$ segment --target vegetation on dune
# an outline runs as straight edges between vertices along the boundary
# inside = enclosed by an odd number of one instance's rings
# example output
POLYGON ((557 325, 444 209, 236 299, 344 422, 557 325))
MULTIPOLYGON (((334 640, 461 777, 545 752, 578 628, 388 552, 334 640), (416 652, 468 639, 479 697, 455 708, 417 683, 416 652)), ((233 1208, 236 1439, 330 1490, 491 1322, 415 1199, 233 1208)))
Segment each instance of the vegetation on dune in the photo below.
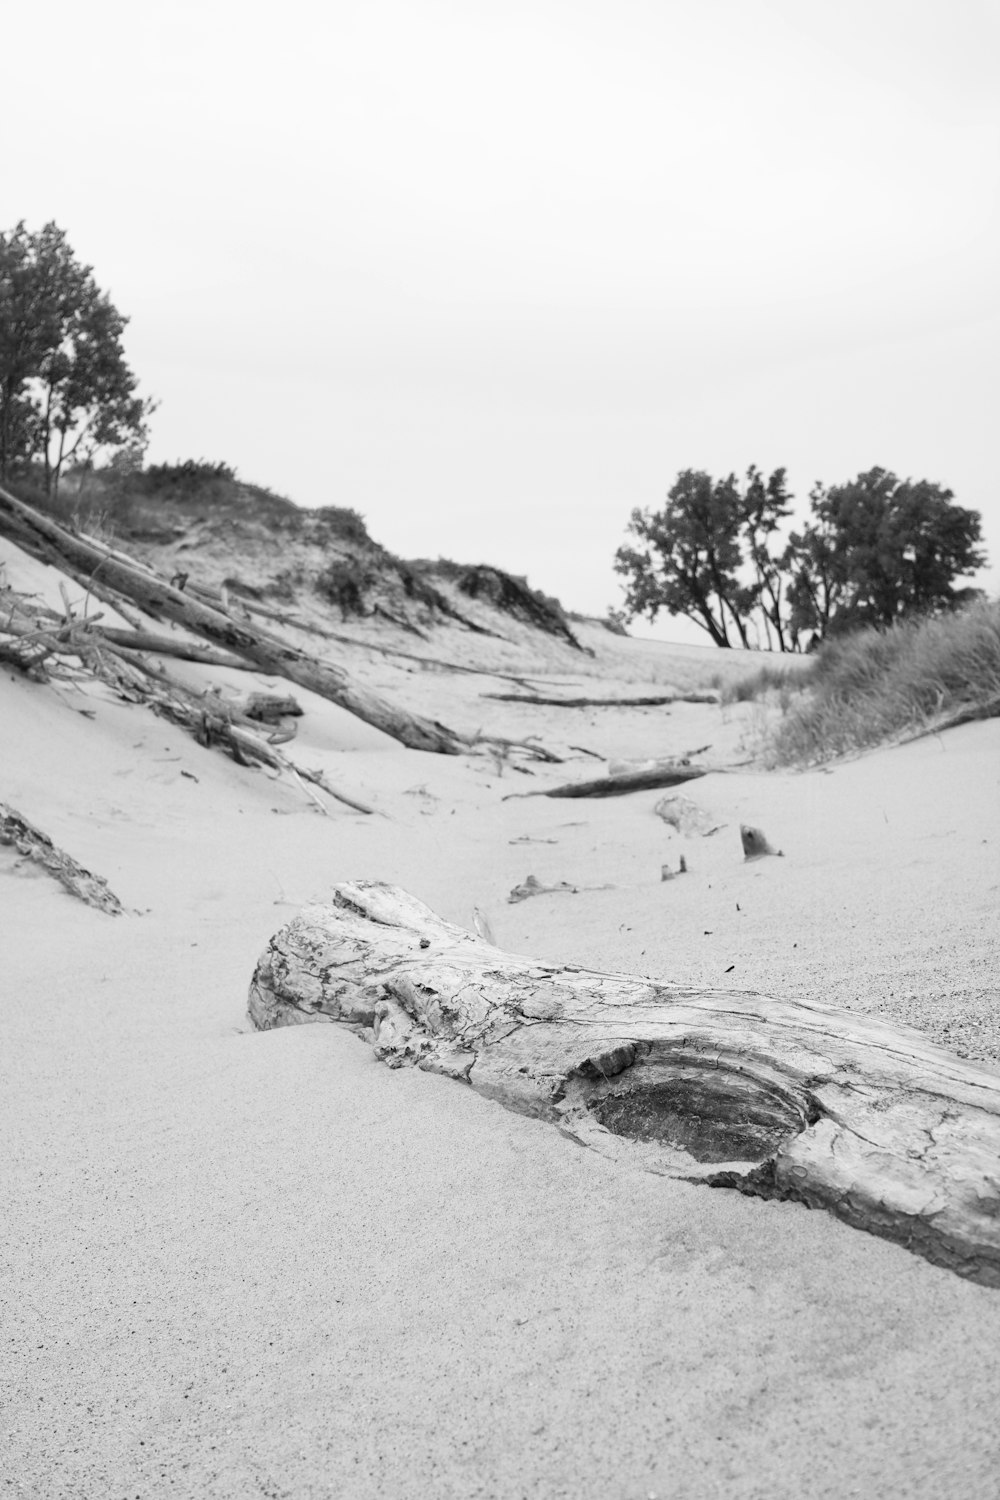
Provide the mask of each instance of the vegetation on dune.
POLYGON ((137 396, 137 380, 126 361, 121 338, 128 321, 97 286, 90 267, 79 263, 64 232, 53 222, 32 233, 21 220, 11 231, 0 231, 0 482, 30 476, 50 498, 57 495, 63 474, 71 464, 92 464, 99 452, 126 451, 141 458, 147 439, 147 422, 155 403, 137 396))
POLYGON ((792 514, 792 499, 781 468, 767 479, 753 466, 742 485, 733 474, 719 481, 702 471, 683 470, 658 513, 634 511, 628 529, 637 544, 619 548, 614 567, 625 580, 627 617, 645 614, 653 621, 660 610, 689 618, 705 630, 716 645, 799 651, 863 626, 880 626, 966 603, 975 591, 954 586, 984 565, 980 514, 956 505, 951 491, 928 481, 903 480, 879 466, 829 489, 817 483, 810 495, 811 518, 782 543, 781 530, 792 514))
MULTIPOLYGON (((866 629, 824 643, 799 683, 799 692, 790 691, 792 684, 784 683, 784 714, 768 736, 763 760, 770 765, 814 765, 882 744, 969 720, 1000 715, 1000 601, 979 601, 951 614, 898 622, 887 629, 866 629)), ((766 681, 766 672, 759 675, 756 697, 777 683, 766 681)), ((740 685, 732 696, 745 696, 740 685)))
POLYGON ((791 694, 801 692, 814 678, 819 657, 815 655, 792 663, 781 659, 769 660, 755 670, 727 680, 720 673, 713 676, 711 685, 719 690, 721 703, 726 706, 736 702, 754 701, 776 692, 780 694, 783 704, 787 705, 791 694))
POLYGON ((568 618, 559 600, 529 586, 526 577, 514 575, 488 564, 460 564, 440 557, 437 561, 421 560, 410 565, 419 573, 435 575, 454 584, 460 592, 470 599, 485 601, 530 625, 563 638, 574 647, 580 648, 568 618))

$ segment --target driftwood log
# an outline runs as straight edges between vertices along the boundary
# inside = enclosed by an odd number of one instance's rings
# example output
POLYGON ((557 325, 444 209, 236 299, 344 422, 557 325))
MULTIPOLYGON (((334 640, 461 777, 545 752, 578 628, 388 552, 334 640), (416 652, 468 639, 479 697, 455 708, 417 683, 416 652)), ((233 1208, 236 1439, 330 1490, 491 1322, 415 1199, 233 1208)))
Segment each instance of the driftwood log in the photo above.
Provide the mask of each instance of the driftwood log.
POLYGON ((270 674, 279 675, 335 703, 411 748, 456 754, 464 748, 459 738, 444 726, 412 714, 374 694, 355 682, 341 666, 315 658, 286 640, 236 619, 171 585, 151 571, 92 540, 70 532, 0 488, 0 530, 47 562, 67 562, 76 573, 97 577, 146 612, 175 622, 270 674))
POLYGON ((553 697, 530 694, 482 693, 481 698, 517 704, 571 708, 604 707, 624 708, 637 707, 655 707, 671 705, 679 702, 718 705, 720 696, 716 693, 692 694, 684 695, 678 694, 619 698, 609 697, 553 697))
POLYGON ((552 1121, 585 1145, 678 1178, 819 1207, 983 1284, 1000 1286, 1000 1076, 947 1054, 913 1031, 828 1007, 724 990, 696 992, 634 976, 612 975, 513 956, 444 921, 402 890, 370 881, 335 886, 331 904, 308 906, 274 937, 258 964, 250 987, 249 1014, 258 1029, 319 1020, 342 1022, 371 1041, 378 1056, 391 1066, 411 1064, 458 1079, 513 1109, 552 1121))
POLYGON ((0 801, 0 845, 13 846, 21 856, 41 866, 71 894, 88 904, 110 915, 122 915, 124 908, 104 877, 93 874, 53 843, 49 837, 6 803, 0 801))
POLYGON ((96 628, 99 634, 112 644, 139 652, 145 652, 218 667, 246 671, 255 670, 254 666, 245 659, 232 653, 203 646, 184 639, 141 630, 124 630, 102 625, 96 628))
POLYGON ((608 775, 595 779, 570 783, 551 788, 507 795, 503 800, 510 800, 516 797, 542 796, 560 798, 608 797, 644 790, 669 787, 707 775, 706 769, 664 762, 653 767, 608 775))

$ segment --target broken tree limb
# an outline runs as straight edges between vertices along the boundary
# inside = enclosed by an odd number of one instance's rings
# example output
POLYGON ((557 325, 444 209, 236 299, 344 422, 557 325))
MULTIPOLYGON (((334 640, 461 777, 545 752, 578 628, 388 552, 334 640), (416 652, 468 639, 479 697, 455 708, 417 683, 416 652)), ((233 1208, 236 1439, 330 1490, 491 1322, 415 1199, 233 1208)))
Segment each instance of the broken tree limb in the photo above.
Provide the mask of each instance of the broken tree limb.
POLYGON ((136 563, 124 561, 104 545, 72 533, 0 488, 0 531, 6 530, 20 546, 35 540, 46 560, 69 563, 74 570, 100 579, 140 608, 170 620, 254 664, 265 672, 281 676, 335 703, 409 747, 457 755, 463 747, 460 738, 444 726, 412 714, 361 687, 339 666, 313 657, 282 638, 236 620, 222 610, 197 600, 136 563))
POLYGON ((53 843, 51 839, 8 804, 0 801, 0 844, 12 846, 24 857, 40 865, 72 894, 84 902, 110 915, 122 915, 124 908, 103 877, 94 875, 53 843))
POLYGON ((218 650, 176 637, 163 635, 143 630, 128 631, 102 625, 99 629, 99 634, 113 644, 135 651, 145 652, 213 666, 246 671, 256 669, 245 658, 226 651, 218 650))
POLYGON ((566 784, 552 788, 509 794, 502 800, 510 800, 515 797, 542 796, 564 798, 607 797, 644 790, 669 787, 704 776, 707 772, 702 768, 663 763, 655 768, 626 772, 590 780, 566 784))
POLYGON ((665 706, 681 702, 718 705, 719 695, 714 693, 682 695, 678 694, 662 696, 642 696, 622 698, 604 697, 551 697, 529 694, 483 693, 482 698, 517 704, 571 708, 600 707, 628 708, 633 707, 652 707, 665 706))
POLYGON ((936 1048, 915 1031, 828 1007, 724 990, 696 992, 634 976, 612 975, 510 955, 442 920, 404 891, 374 881, 335 886, 331 904, 308 906, 272 939, 256 968, 249 992, 249 1016, 259 1030, 316 1020, 340 1022, 365 1036, 388 1066, 412 1065, 456 1078, 513 1109, 554 1122, 585 1145, 665 1175, 827 1209, 854 1226, 889 1239, 978 1282, 1000 1287, 1000 1076, 936 1048))

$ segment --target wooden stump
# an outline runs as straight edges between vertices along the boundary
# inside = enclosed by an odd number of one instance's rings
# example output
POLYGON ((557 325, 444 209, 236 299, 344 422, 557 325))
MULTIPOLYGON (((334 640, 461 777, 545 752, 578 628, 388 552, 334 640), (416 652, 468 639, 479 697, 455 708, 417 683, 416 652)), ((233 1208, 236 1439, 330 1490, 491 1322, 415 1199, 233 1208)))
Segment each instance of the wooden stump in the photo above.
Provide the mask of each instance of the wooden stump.
POLYGON ((608 974, 511 955, 442 920, 400 889, 371 881, 337 885, 330 904, 308 906, 270 941, 251 982, 248 1012, 259 1029, 316 1020, 339 1021, 371 1040, 377 1056, 391 1066, 413 1065, 459 1079, 511 1108, 555 1122, 583 1144, 674 1177, 817 1206, 984 1284, 1000 1286, 1000 1075, 947 1054, 914 1031, 824 1006, 726 990, 697 992, 634 976, 608 974))

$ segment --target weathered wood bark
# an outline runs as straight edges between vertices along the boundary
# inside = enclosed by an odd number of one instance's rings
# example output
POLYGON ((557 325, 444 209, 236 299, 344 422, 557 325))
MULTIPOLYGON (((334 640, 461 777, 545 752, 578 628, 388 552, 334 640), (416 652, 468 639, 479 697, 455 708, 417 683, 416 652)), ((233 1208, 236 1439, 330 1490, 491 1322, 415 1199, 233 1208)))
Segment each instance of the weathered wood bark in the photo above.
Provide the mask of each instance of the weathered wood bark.
POLYGON ((899 1242, 918 1254, 985 1284, 1000 1286, 1000 1075, 950 1056, 913 1031, 823 1006, 721 990, 698 993, 634 976, 612 975, 510 955, 442 920, 402 890, 359 881, 335 887, 332 904, 308 906, 271 940, 250 984, 249 1013, 258 1029, 316 1020, 338 1021, 363 1034, 389 1066, 409 1064, 454 1077, 513 1109, 551 1120, 583 1143, 666 1175, 828 1209, 857 1227, 899 1242))
POLYGON ((511 800, 517 797, 541 796, 563 798, 606 797, 644 790, 669 787, 707 775, 706 769, 664 763, 654 768, 609 775, 596 779, 565 784, 552 788, 507 795, 503 800, 511 800))
POLYGON ((279 675, 335 703, 411 748, 456 754, 464 747, 458 737, 444 726, 412 714, 370 692, 353 681, 342 667, 313 657, 279 637, 245 624, 173 587, 149 571, 97 543, 73 534, 0 488, 0 530, 5 520, 13 522, 10 534, 21 544, 35 537, 46 555, 64 558, 76 569, 95 574, 141 608, 174 622, 253 663, 263 671, 279 675))
POLYGON ((146 631, 128 631, 102 625, 94 628, 98 634, 113 644, 135 651, 168 656, 183 660, 237 670, 256 670, 254 666, 245 659, 232 653, 202 646, 190 641, 146 631))
POLYGON ((40 865, 72 894, 88 904, 110 915, 122 915, 124 909, 118 897, 111 891, 105 878, 93 874, 53 843, 51 839, 8 804, 0 802, 0 844, 12 846, 24 857, 40 865))

